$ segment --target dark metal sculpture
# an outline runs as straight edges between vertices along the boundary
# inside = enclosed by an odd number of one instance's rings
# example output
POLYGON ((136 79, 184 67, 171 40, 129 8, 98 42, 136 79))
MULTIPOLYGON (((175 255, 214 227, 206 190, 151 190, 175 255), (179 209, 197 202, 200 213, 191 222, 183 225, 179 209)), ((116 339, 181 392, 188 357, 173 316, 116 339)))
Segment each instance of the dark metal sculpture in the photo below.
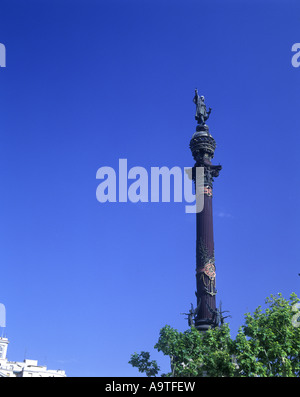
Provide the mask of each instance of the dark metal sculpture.
POLYGON ((186 318, 188 321, 188 325, 191 327, 195 326, 195 322, 194 320, 197 315, 197 314, 199 310, 200 306, 199 304, 195 310, 192 303, 191 304, 191 308, 188 313, 181 313, 181 314, 189 316, 186 318))
POLYGON ((195 326, 194 325, 194 321, 195 311, 193 307, 193 305, 191 302, 191 308, 188 313, 181 313, 181 314, 189 316, 186 318, 188 321, 188 325, 191 327, 195 326))
POLYGON ((207 306, 209 310, 212 314, 212 319, 214 328, 215 327, 219 327, 223 325, 224 324, 224 320, 229 317, 233 317, 231 315, 223 316, 223 313, 229 312, 228 310, 222 311, 222 302, 220 302, 219 309, 211 309, 208 304, 207 306))
POLYGON ((199 125, 205 125, 206 120, 208 119, 211 112, 211 107, 207 113, 205 102, 205 100, 204 96, 199 96, 198 91, 199 90, 195 89, 195 95, 193 99, 193 101, 196 105, 196 113, 195 118, 198 122, 199 125))

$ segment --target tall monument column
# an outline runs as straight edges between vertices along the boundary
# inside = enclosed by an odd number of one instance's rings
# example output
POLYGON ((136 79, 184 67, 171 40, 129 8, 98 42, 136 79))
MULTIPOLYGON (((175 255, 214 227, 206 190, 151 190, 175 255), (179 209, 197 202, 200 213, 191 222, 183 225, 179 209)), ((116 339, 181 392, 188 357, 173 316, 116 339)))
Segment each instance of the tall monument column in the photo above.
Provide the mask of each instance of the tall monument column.
POLYGON ((202 211, 196 214, 196 286, 197 308, 192 313, 194 317, 193 322, 194 326, 200 331, 204 331, 219 324, 221 314, 216 307, 216 267, 214 253, 213 214, 212 204, 213 194, 213 185, 214 179, 218 176, 221 169, 221 165, 212 165, 211 159, 213 159, 216 146, 216 142, 210 133, 209 128, 205 123, 211 112, 211 108, 207 111, 203 96, 200 97, 195 89, 195 96, 193 101, 196 105, 196 114, 195 118, 198 122, 196 130, 191 139, 190 146, 195 163, 193 170, 193 178, 196 183, 196 167, 203 167, 204 171, 204 186, 199 186, 195 183, 196 189, 203 189, 204 199, 204 205, 202 211))

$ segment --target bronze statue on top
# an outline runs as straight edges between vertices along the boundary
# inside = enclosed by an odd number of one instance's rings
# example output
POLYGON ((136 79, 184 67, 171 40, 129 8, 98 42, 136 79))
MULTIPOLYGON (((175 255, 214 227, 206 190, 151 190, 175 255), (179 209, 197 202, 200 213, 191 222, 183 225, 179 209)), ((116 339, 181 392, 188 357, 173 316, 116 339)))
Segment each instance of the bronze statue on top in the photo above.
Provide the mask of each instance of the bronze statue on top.
POLYGON ((205 125, 206 120, 208 119, 211 112, 211 107, 207 113, 205 102, 205 100, 204 96, 199 96, 198 91, 199 90, 195 89, 195 95, 193 99, 193 101, 196 105, 196 113, 195 118, 198 122, 199 125, 205 125))

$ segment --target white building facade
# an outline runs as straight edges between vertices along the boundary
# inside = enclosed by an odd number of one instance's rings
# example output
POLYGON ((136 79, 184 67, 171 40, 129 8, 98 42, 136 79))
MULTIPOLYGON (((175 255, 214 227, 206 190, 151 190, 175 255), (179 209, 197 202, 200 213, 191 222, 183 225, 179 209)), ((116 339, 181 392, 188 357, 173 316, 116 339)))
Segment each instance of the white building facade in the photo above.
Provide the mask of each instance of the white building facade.
POLYGON ((8 361, 6 357, 7 353, 8 343, 9 343, 8 339, 4 337, 0 337, 0 377, 66 377, 65 370, 50 370, 45 366, 38 365, 38 361, 26 359, 22 362, 8 361))

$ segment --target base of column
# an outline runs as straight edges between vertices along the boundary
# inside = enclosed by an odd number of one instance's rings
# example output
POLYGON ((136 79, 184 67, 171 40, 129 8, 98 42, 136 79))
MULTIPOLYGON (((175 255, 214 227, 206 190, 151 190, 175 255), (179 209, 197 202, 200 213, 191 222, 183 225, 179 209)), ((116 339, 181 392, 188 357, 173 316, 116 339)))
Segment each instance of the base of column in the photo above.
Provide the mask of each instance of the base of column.
POLYGON ((210 319, 203 319, 199 320, 196 320, 195 323, 195 328, 199 331, 205 332, 206 331, 211 328, 212 328, 213 324, 212 320, 210 319))

